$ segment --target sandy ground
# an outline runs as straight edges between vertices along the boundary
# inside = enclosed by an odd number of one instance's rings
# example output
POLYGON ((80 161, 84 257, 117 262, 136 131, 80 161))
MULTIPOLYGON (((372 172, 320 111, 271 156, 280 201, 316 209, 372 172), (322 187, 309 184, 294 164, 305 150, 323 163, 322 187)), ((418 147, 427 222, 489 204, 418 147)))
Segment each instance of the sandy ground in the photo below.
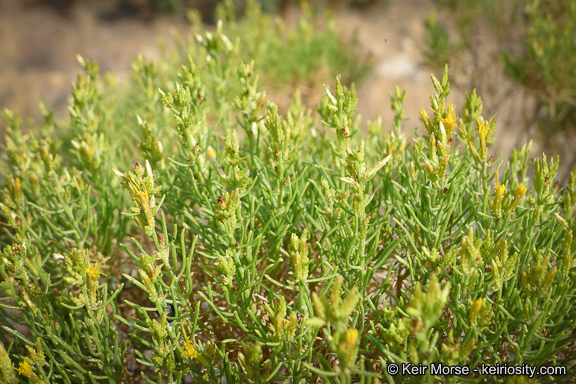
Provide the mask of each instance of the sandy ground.
MULTIPOLYGON (((113 0, 91 1, 79 1, 65 13, 49 8, 30 5, 31 0, 0 0, 0 108, 16 109, 22 117, 39 118, 38 101, 43 100, 58 111, 60 116, 65 116, 72 83, 79 69, 75 58, 76 54, 99 60, 102 71, 116 71, 122 79, 129 77, 131 61, 141 52, 151 58, 159 56, 158 39, 170 40, 173 29, 185 32, 187 23, 182 16, 162 16, 145 19, 141 18, 115 16, 110 7, 113 0)), ((425 47, 425 35, 424 20, 435 7, 432 0, 386 0, 364 8, 356 8, 343 5, 334 7, 335 17, 344 35, 349 38, 355 30, 359 40, 365 50, 372 53, 375 65, 372 74, 357 88, 360 99, 359 111, 365 120, 373 120, 380 114, 387 127, 391 126, 392 113, 390 109, 389 92, 394 91, 396 85, 407 90, 406 114, 411 120, 404 123, 404 131, 409 132, 417 128, 422 134, 422 125, 418 119, 418 110, 429 107, 429 95, 434 91, 430 79, 433 69, 426 67, 421 53, 425 47)), ((493 71, 459 83, 465 85, 460 89, 453 89, 452 99, 461 109, 464 91, 470 92, 473 85, 478 88, 485 101, 485 118, 498 113, 499 126, 494 152, 502 151, 506 157, 518 140, 527 138, 518 116, 527 113, 530 103, 520 97, 510 97, 517 89, 500 73, 493 71)), ((294 9, 284 12, 284 18, 294 18, 294 9)), ((566 169, 572 160, 566 159, 563 164, 566 169)), ((534 154, 542 150, 536 142, 534 154)))

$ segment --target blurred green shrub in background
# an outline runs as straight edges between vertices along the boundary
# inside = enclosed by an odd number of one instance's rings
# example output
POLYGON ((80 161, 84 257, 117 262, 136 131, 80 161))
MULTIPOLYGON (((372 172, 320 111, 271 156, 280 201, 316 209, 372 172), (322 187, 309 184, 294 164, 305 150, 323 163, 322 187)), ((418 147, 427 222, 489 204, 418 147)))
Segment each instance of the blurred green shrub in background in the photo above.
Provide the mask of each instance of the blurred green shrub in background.
POLYGON ((333 18, 329 13, 324 16, 314 15, 312 7, 303 1, 302 14, 295 28, 289 28, 281 19, 262 12, 260 7, 254 1, 245 1, 244 18, 235 19, 236 6, 231 2, 222 2, 216 12, 217 18, 226 21, 224 31, 226 35, 239 37, 242 41, 242 48, 238 54, 243 61, 255 59, 255 69, 262 74, 264 83, 278 89, 287 85, 300 86, 327 82, 338 73, 342 75, 342 81, 347 84, 361 81, 368 73, 369 58, 354 38, 346 44, 342 44, 342 38, 333 18))
POLYGON ((568 140, 576 137, 576 38, 576 3, 569 0, 514 0, 505 2, 488 0, 467 0, 463 1, 439 0, 438 4, 448 11, 448 24, 439 23, 437 14, 431 14, 426 23, 428 34, 428 41, 426 55, 431 65, 440 69, 448 62, 453 69, 475 73, 469 67, 457 69, 463 53, 468 51, 474 59, 470 67, 481 61, 489 54, 479 42, 481 24, 488 25, 491 33, 490 45, 497 46, 498 57, 491 58, 499 60, 506 74, 531 95, 536 101, 536 106, 524 124, 539 126, 541 133, 541 139, 549 144, 568 140))

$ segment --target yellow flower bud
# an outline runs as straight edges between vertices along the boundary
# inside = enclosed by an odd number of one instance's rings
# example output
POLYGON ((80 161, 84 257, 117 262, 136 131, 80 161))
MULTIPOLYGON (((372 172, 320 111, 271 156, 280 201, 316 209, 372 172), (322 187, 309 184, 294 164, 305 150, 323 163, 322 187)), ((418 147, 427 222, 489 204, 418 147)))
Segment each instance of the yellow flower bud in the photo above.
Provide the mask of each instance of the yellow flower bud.
POLYGON ((346 334, 346 343, 349 349, 352 350, 356 345, 357 339, 358 341, 358 330, 356 329, 349 329, 346 334))
POLYGON ((495 195, 494 200, 490 202, 490 207, 494 216, 499 217, 501 216, 502 212, 502 203, 503 197, 506 191, 506 189, 505 185, 499 184, 498 184, 494 187, 495 189, 495 195))
POLYGON ((453 130, 456 126, 456 115, 454 106, 449 103, 447 110, 446 117, 442 118, 441 120, 446 132, 447 139, 449 139, 452 135, 453 130))
POLYGON ((483 306, 483 300, 482 298, 478 298, 478 299, 474 301, 471 307, 469 317, 470 325, 474 326, 477 325, 477 318, 479 313, 483 306))
POLYGON ((525 194, 526 194, 527 189, 524 185, 520 184, 516 189, 516 191, 514 199, 511 203, 507 210, 507 213, 513 212, 516 208, 525 194))
POLYGON ((490 124, 483 119, 482 116, 477 116, 476 119, 480 141, 480 154, 482 160, 486 160, 487 156, 487 141, 486 139, 490 129, 490 124))
POLYGON ((420 116, 423 122, 425 127, 430 135, 431 131, 432 133, 432 128, 430 120, 427 113, 423 108, 421 111, 420 109, 420 116))

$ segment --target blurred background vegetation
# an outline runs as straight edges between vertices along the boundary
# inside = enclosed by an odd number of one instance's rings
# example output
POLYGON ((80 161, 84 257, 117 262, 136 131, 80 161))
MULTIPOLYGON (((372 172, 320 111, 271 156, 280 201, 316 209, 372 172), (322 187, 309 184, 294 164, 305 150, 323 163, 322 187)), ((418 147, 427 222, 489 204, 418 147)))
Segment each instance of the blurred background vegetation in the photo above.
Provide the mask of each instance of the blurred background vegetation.
POLYGON ((336 73, 342 73, 345 84, 355 83, 362 102, 360 111, 366 122, 383 113, 384 121, 388 121, 389 92, 397 85, 407 90, 413 103, 406 106, 410 129, 422 129, 418 116, 419 106, 425 105, 430 91, 428 77, 431 72, 439 74, 445 64, 449 64, 454 99, 459 103, 475 88, 484 101, 485 115, 497 115, 498 124, 496 148, 508 157, 512 148, 527 137, 535 139, 533 155, 543 151, 562 156, 560 177, 562 183, 576 163, 576 4, 569 0, 405 0, 310 0, 306 2, 291 0, 261 0, 261 11, 241 0, 232 0, 233 9, 217 15, 218 0, 8 0, 0 3, 0 41, 6 58, 0 65, 0 108, 14 108, 24 118, 41 118, 37 105, 39 100, 55 110, 57 116, 65 116, 73 79, 78 69, 75 57, 77 53, 98 60, 104 72, 115 71, 121 81, 130 77, 130 65, 139 52, 152 59, 164 56, 184 41, 191 22, 204 22, 209 28, 218 17, 241 21, 229 23, 226 33, 242 39, 246 58, 255 55, 262 59, 254 64, 263 75, 262 83, 267 92, 273 92, 277 101, 296 88, 302 90, 304 101, 312 105, 319 101, 323 83, 329 82, 336 73), (299 22, 302 12, 310 12, 308 17, 299 22))
POLYGON ((506 125, 513 124, 520 128, 518 135, 520 141, 527 136, 536 137, 543 148, 552 153, 561 154, 571 165, 565 168, 565 172, 574 167, 576 147, 576 2, 569 0, 511 0, 505 1, 483 0, 436 0, 440 10, 430 14, 426 22, 427 34, 427 48, 424 53, 431 67, 441 68, 447 63, 460 80, 459 86, 465 90, 478 89, 485 101, 484 105, 494 111, 497 105, 510 97, 520 101, 519 108, 511 112, 506 125))

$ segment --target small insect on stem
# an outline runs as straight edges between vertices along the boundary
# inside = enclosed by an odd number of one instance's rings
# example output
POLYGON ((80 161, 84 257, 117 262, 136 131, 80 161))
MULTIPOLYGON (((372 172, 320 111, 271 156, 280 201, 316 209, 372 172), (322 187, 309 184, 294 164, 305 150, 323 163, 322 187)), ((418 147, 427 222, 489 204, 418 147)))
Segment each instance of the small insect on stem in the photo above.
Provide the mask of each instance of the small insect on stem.
MULTIPOLYGON (((167 304, 169 305, 163 308, 164 311, 168 311, 167 314, 168 317, 173 317, 175 314, 175 308, 173 304, 167 304)), ((154 311, 154 315, 159 318, 161 317, 159 312, 158 311, 154 311)), ((173 321, 174 320, 168 320, 169 323, 173 321)))

